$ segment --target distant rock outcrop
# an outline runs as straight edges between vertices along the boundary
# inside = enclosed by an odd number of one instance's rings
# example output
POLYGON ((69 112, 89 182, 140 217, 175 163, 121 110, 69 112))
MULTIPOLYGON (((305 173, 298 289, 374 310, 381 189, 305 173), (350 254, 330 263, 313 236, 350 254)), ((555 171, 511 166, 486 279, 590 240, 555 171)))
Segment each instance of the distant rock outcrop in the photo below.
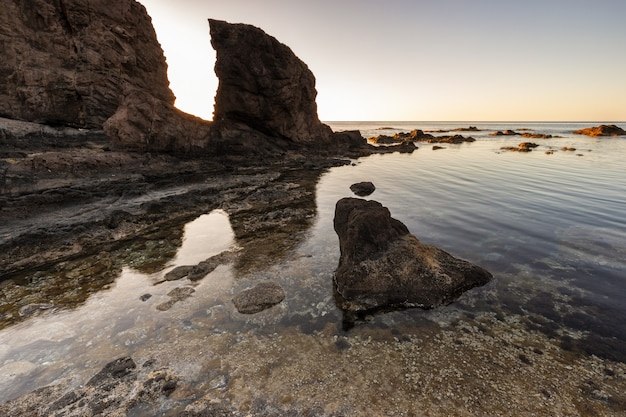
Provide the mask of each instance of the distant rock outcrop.
POLYGON ((401 308, 412 307, 431 308, 450 303, 465 291, 487 283, 493 277, 489 272, 478 266, 456 258, 441 249, 422 243, 410 233, 404 224, 391 217, 389 210, 378 202, 352 198, 345 198, 337 201, 334 224, 340 243, 341 256, 335 275, 336 299, 339 307, 346 311, 364 311, 385 308, 401 308))
POLYGON ((166 103, 173 104, 175 98, 169 87, 166 61, 145 7, 133 0, 118 0, 113 3, 107 0, 70 0, 56 1, 34 0, 5 0, 0 8, 0 42, 2 53, 0 61, 0 116, 20 120, 85 128, 101 128, 103 122, 115 113, 124 96, 136 89, 166 103))
POLYGON ((626 135, 626 131, 623 129, 615 125, 601 125, 594 127, 586 128, 574 131, 573 133, 578 134, 586 135, 594 137, 601 136, 621 136, 626 135))

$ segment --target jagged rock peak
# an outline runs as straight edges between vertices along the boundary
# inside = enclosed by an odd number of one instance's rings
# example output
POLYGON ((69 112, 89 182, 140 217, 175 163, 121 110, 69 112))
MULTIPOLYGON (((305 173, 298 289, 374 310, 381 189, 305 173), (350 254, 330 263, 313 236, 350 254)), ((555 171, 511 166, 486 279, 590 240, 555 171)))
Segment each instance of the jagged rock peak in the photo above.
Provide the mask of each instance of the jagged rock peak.
POLYGON ((115 113, 124 96, 130 91, 140 90, 160 100, 173 104, 175 98, 169 87, 166 61, 145 7, 133 0, 4 0, 0 9, 0 42, 2 53, 0 61, 0 116, 9 118, 49 124, 91 128, 100 128, 105 120, 115 113))
POLYGON ((295 55, 290 48, 258 28, 247 24, 233 24, 217 20, 209 19, 211 42, 217 54, 215 70, 219 83, 215 101, 214 120, 242 123, 267 135, 285 138, 298 142, 329 141, 332 136, 332 131, 328 126, 320 122, 317 112, 315 78, 308 66, 295 55))

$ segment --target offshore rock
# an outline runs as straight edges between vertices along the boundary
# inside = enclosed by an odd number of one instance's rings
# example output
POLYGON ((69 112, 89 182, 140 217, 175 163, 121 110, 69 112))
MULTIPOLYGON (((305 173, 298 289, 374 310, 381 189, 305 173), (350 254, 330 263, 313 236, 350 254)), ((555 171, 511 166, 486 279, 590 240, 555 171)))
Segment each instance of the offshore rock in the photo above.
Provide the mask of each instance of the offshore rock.
POLYGON ((422 243, 410 233, 404 224, 391 217, 389 210, 378 202, 345 197, 337 202, 334 221, 334 227, 339 237, 341 254, 338 267, 335 273, 336 302, 341 309, 354 312, 371 310, 416 307, 432 308, 450 303, 464 292, 474 287, 486 284, 493 277, 488 271, 469 262, 459 259, 436 247, 422 243))
POLYGON ((34 0, 5 0, 0 9, 0 42, 2 53, 0 64, 0 116, 52 125, 61 125, 85 128, 100 128, 103 122, 114 113, 125 95, 136 89, 160 100, 173 105, 175 97, 169 88, 165 59, 145 7, 133 0, 119 0, 113 4, 107 0, 70 0, 56 1, 34 0))
POLYGON ((574 131, 573 133, 586 135, 594 137, 601 136, 621 136, 626 135, 626 131, 623 129, 615 125, 602 125, 594 127, 586 128, 574 131))
POLYGON ((209 19, 211 43, 216 51, 217 58, 215 68, 219 83, 215 101, 214 121, 219 122, 227 121, 242 123, 271 137, 285 138, 294 142, 321 146, 332 141, 333 133, 330 127, 320 122, 317 112, 315 78, 305 63, 296 56, 290 48, 256 27, 243 24, 232 24, 217 20, 209 19))
POLYGON ((370 195, 375 191, 375 185, 371 182, 358 182, 360 183, 351 184, 350 189, 355 195, 362 197, 370 195))

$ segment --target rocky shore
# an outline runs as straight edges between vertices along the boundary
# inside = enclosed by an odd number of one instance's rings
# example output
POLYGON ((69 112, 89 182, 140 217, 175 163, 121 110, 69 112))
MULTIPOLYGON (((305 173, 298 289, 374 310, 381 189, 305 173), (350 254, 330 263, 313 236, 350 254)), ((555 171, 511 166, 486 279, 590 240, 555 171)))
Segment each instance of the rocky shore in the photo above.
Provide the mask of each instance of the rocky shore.
MULTIPOLYGON (((7 328, 41 314, 75 308, 114 282, 126 265, 145 273, 160 271, 182 243, 185 223, 218 208, 228 214, 237 247, 193 264, 179 266, 165 274, 161 282, 198 282, 224 264, 251 275, 288 256, 304 240, 316 217, 315 191, 319 176, 329 168, 352 163, 357 158, 382 153, 415 151, 415 142, 459 144, 476 140, 459 134, 436 136, 420 130, 372 139, 368 142, 357 130, 336 133, 318 119, 314 75, 288 47, 256 27, 209 19, 211 43, 217 54, 215 69, 219 81, 213 121, 206 121, 177 110, 167 77, 167 65, 145 8, 133 0, 120 0, 114 8, 105 0, 26 1, 10 0, 0 11, 0 44, 8 46, 0 67, 0 214, 0 328, 7 328)), ((82 385, 69 377, 0 405, 0 414, 10 416, 62 416, 150 414, 193 416, 239 416, 244 409, 260 415, 345 415, 345 403, 334 407, 327 393, 328 407, 281 406, 294 403, 284 391, 287 383, 262 378, 280 365, 296 399, 312 394, 297 382, 314 374, 321 379, 337 370, 323 358, 355 348, 357 358, 396 357, 406 374, 388 375, 394 386, 403 386, 402 399, 427 398, 442 394, 420 385, 417 369, 448 361, 471 376, 478 371, 437 349, 439 343, 457 344, 466 355, 485 355, 473 346, 476 339, 505 346, 488 372, 496 378, 511 361, 525 373, 531 364, 548 376, 556 367, 561 374, 571 361, 556 352, 537 353, 514 336, 480 330, 485 326, 504 327, 503 321, 471 318, 457 325, 468 327, 463 339, 428 327, 422 336, 384 329, 372 334, 360 333, 354 338, 314 339, 324 332, 325 321, 317 330, 293 335, 300 345, 279 346, 280 339, 263 333, 268 342, 259 347, 236 332, 210 332, 209 341, 181 342, 192 355, 179 358, 191 364, 206 342, 222 347, 224 362, 249 364, 254 377, 243 377, 241 368, 215 374, 202 387, 190 387, 186 374, 164 362, 171 350, 155 350, 145 357, 114 357, 82 385), (267 401, 232 405, 224 392, 226 386, 251 399, 246 383, 268 388, 267 401), (275 364, 273 356, 298 358, 298 348, 320 353, 315 362, 275 364)), ((349 286, 347 270, 359 269, 371 259, 358 259, 357 267, 349 262, 368 242, 349 238, 347 219, 337 224, 343 253, 335 286, 344 310, 370 313, 379 308, 434 307, 451 302, 469 288, 485 284, 492 278, 488 272, 420 242, 386 213, 378 217, 391 224, 393 239, 383 244, 385 250, 402 240, 396 251, 381 256, 388 267, 379 273, 387 276, 407 267, 411 276, 427 271, 446 286, 444 296, 417 286, 409 277, 378 292, 349 286), (422 264, 414 260, 425 253, 422 264)), ((279 284, 265 277, 261 284, 239 289, 230 298, 238 314, 248 317, 277 308, 287 296, 279 284)), ((167 293, 167 299, 154 308, 164 313, 195 294, 193 286, 181 284, 167 293)), ((383 375, 366 375, 362 380, 333 382, 336 392, 349 385, 371 388, 383 384, 383 375)), ((460 400, 468 413, 481 407, 473 395, 486 388, 470 382, 472 391, 460 400)), ((626 402, 619 392, 610 391, 608 409, 622 410, 626 402)), ((578 379, 565 387, 570 398, 582 385, 595 393, 593 384, 578 379)), ((366 181, 354 186, 356 195, 370 195, 376 188, 366 181)), ((537 394, 548 406, 556 388, 547 385, 537 394)), ((593 382, 612 372, 597 364, 589 378, 593 382)), ((360 410, 370 398, 355 392, 352 408, 360 410)), ((355 361, 350 362, 352 376, 362 374, 355 361)), ((494 413, 506 409, 505 404, 495 400, 494 413)), ((524 143, 514 150, 530 151, 534 144, 524 143)), ((145 293, 136 303, 148 302, 153 294, 145 293)), ((472 126, 454 131, 479 132, 472 126)))

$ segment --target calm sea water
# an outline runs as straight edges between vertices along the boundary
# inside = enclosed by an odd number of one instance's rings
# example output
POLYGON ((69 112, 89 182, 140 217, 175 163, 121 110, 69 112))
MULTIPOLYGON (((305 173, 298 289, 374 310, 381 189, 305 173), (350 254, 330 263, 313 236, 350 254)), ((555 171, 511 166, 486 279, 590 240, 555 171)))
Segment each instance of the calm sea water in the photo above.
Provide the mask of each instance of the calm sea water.
MULTIPOLYGON (((287 346, 300 343, 312 334, 327 341, 350 336, 341 326, 342 315, 332 300, 332 275, 339 258, 338 240, 332 226, 336 200, 351 195, 349 185, 361 181, 372 181, 377 189, 369 198, 381 202, 421 240, 489 269, 495 280, 483 288, 473 290, 448 307, 431 311, 410 310, 371 317, 360 329, 420 326, 426 321, 449 327, 460 318, 493 316, 526 338, 539 333, 560 348, 616 362, 626 361, 626 137, 601 138, 573 135, 571 131, 598 123, 523 123, 331 122, 334 131, 358 129, 366 137, 420 129, 434 131, 477 126, 479 132, 453 132, 476 138, 477 142, 444 146, 435 152, 430 144, 421 144, 413 154, 376 155, 354 161, 354 165, 332 168, 320 178, 316 194, 318 213, 307 238, 290 258, 249 277, 238 277, 230 267, 221 267, 196 285, 194 295, 165 313, 155 311, 155 305, 168 299, 166 294, 181 282, 153 285, 165 270, 150 275, 126 267, 111 287, 93 295, 77 309, 51 312, 0 331, 0 402, 71 375, 79 383, 117 356, 130 355, 136 358, 156 357, 199 384, 215 376, 215 371, 198 359, 198 349, 222 358, 221 371, 239 369, 227 359, 240 350, 239 365, 255 358, 252 350, 243 352, 246 341, 276 338, 287 346), (236 291, 268 277, 281 282, 288 295, 284 303, 256 316, 243 317, 234 312, 230 300, 236 291), (495 130, 520 129, 557 136, 548 140, 490 136, 495 130), (500 150, 525 141, 541 145, 528 154, 500 150), (146 291, 154 295, 150 302, 137 301, 146 291), (529 321, 507 320, 511 317, 529 317, 529 321)), ((167 268, 198 262, 236 245, 226 212, 214 211, 187 225, 181 249, 167 268)), ((298 352, 302 366, 323 367, 314 350, 298 352)), ((247 374, 246 384, 268 384, 247 374)), ((341 354, 332 352, 327 361, 341 361, 341 354)), ((280 380, 280 358, 273 366, 280 380)), ((236 372, 223 377, 235 381, 236 372)))

